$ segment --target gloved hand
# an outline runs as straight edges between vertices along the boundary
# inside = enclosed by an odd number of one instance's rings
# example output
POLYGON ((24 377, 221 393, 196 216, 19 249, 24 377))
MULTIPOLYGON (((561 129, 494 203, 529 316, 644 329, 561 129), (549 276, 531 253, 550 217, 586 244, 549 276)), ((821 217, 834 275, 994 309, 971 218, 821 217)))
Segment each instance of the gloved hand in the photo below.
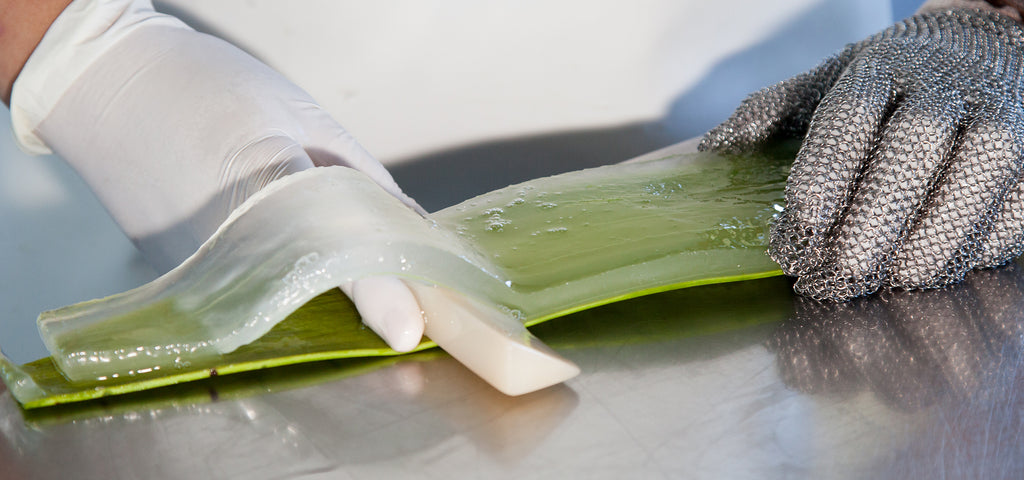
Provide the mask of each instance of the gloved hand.
POLYGON ((702 150, 744 151, 774 136, 807 134, 788 178, 785 208, 771 228, 770 253, 788 275, 797 276, 796 291, 818 299, 844 300, 886 287, 929 288, 957 282, 971 269, 1002 264, 1024 252, 1024 193, 1020 179, 1024 146, 1024 27, 1006 16, 982 10, 954 10, 918 14, 831 57, 815 69, 749 96, 728 121, 710 131, 702 140, 702 150))
MULTIPOLYGON (((12 89, 11 110, 16 136, 25 150, 35 153, 57 152, 75 168, 150 262, 163 271, 176 266, 206 240, 236 206, 268 183, 287 174, 316 166, 342 165, 358 169, 415 210, 423 210, 402 193, 383 166, 374 159, 305 92, 262 63, 222 40, 192 30, 175 18, 154 12, 149 0, 76 0, 56 19, 23 68, 12 89)), ((408 350, 417 344, 424 328, 419 306, 403 282, 394 278, 373 278, 343 288, 353 298, 365 322, 397 350, 408 350)), ((373 205, 338 205, 339 216, 348 209, 373 209, 373 205)))

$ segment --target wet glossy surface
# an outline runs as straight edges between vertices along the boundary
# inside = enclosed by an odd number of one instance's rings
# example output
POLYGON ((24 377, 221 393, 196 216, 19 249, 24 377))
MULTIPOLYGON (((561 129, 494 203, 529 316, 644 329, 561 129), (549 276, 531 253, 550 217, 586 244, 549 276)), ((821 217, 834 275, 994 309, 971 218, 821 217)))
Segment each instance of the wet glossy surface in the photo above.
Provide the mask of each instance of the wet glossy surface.
MULTIPOLYGON (((821 326, 768 323, 713 334, 640 342, 600 342, 578 332, 575 349, 542 337, 582 367, 584 374, 565 386, 515 400, 499 395, 448 358, 411 360, 356 375, 338 366, 307 374, 321 383, 252 396, 272 382, 303 377, 294 370, 234 383, 227 377, 169 396, 26 417, 5 392, 0 397, 0 478, 355 478, 566 478, 1003 478, 1024 478, 1020 394, 1024 381, 1018 333, 1024 289, 1012 274, 1002 288, 978 290, 979 294, 935 295, 919 309, 907 309, 908 301, 871 300, 857 311, 823 312, 821 326), (997 299, 1008 316, 977 315, 978 307, 997 299)), ((4 350, 21 361, 33 360, 42 350, 31 320, 41 310, 121 291, 153 279, 109 220, 87 203, 83 187, 43 159, 19 159, 10 144, 1 142, 4 204, 19 207, 0 211, 0 221, 19 227, 0 229, 4 249, 4 350), (74 265, 56 282, 52 271, 74 265)), ((815 64, 823 55, 882 26, 826 42, 820 38, 854 23, 851 16, 816 22, 817 14, 786 29, 801 35, 777 37, 718 65, 709 78, 679 98, 672 117, 685 124, 705 99, 720 100, 723 80, 755 78, 745 67, 764 69, 769 61, 797 59, 804 65, 780 67, 775 81, 815 64)), ((514 170, 529 178, 553 162, 511 167, 467 147, 464 158, 453 155, 406 170, 400 182, 416 195, 434 188, 432 172, 487 172, 498 185, 474 184, 482 192, 509 182, 503 172, 514 170)), ((573 137, 585 159, 597 150, 613 162, 633 154, 614 149, 627 144, 640 153, 687 136, 641 143, 621 142, 630 129, 573 137)), ((557 136, 484 147, 518 161, 561 139, 557 136)), ((305 58, 295 52, 323 50, 269 36, 261 23, 254 36, 287 52, 272 58, 305 58)), ((325 73, 319 60, 306 78, 320 78, 326 87, 310 89, 321 101, 341 73, 325 73)), ((379 146, 394 142, 393 114, 375 116, 388 124, 379 146)), ((722 104, 724 113, 756 85, 743 85, 722 104)), ((697 135, 719 119, 700 117, 705 124, 671 131, 697 135)), ((444 206, 467 197, 465 192, 447 188, 444 206)), ((565 149, 550 148, 550 158, 566 160, 565 149)), ((298 10, 295 17, 305 22, 309 15, 298 10)), ((218 8, 231 2, 202 2, 218 8)))
MULTIPOLYGON (((621 304, 605 317, 621 316, 621 324, 604 332, 587 317, 539 327, 536 333, 582 367, 584 374, 566 384, 519 398, 505 398, 444 355, 426 355, 379 367, 355 363, 318 364, 311 370, 280 370, 246 378, 222 377, 181 390, 31 414, 22 413, 7 393, 0 397, 0 456, 7 478, 254 478, 377 478, 409 475, 425 478, 638 478, 939 478, 1018 478, 1024 473, 1020 388, 1024 387, 1021 350, 1024 327, 1024 269, 1015 266, 971 275, 964 285, 942 291, 890 294, 832 308, 790 298, 783 279, 763 279, 765 295, 778 300, 744 311, 740 297, 731 305, 691 307, 696 319, 681 315, 670 322, 645 321, 645 303, 621 304), (695 328, 687 322, 720 322, 746 317, 768 321, 715 333, 714 323, 695 328), (620 331, 632 322, 633 336, 620 331)), ((678 297, 652 301, 678 302, 680 310, 699 302, 678 297)))
POLYGON ((792 299, 784 279, 766 279, 763 292, 746 292, 718 302, 713 295, 655 298, 612 305, 588 320, 568 318, 535 328, 539 337, 582 368, 583 374, 564 385, 515 399, 500 395, 448 357, 430 354, 398 360, 341 362, 275 370, 248 376, 227 376, 125 399, 25 414, 5 390, 0 396, 0 478, 375 478, 403 476, 431 478, 865 478, 1024 478, 1022 391, 1024 387, 1024 274, 1019 266, 972 274, 963 285, 943 291, 893 294, 832 307, 792 299))
POLYGON ((793 300, 784 279, 769 279, 765 292, 740 295, 714 304, 709 294, 611 305, 597 321, 564 320, 535 328, 539 337, 582 368, 583 374, 565 385, 515 399, 500 395, 448 357, 428 355, 383 362, 343 362, 271 371, 249 376, 228 376, 126 399, 25 414, 5 390, 0 396, 0 478, 375 478, 403 476, 425 478, 860 478, 1024 478, 1022 398, 1024 367, 1021 350, 1024 327, 1024 275, 1017 266, 972 275, 965 284, 949 290, 875 297, 836 308, 793 300), (676 304, 680 315, 663 315, 676 304))
MULTIPOLYGON (((228 373, 306 361, 371 355, 380 346, 375 336, 367 343, 347 341, 368 334, 356 320, 340 324, 331 317, 352 317, 351 310, 300 314, 316 333, 305 331, 307 336, 326 337, 345 331, 329 355, 314 357, 288 334, 261 345, 263 358, 237 354, 237 347, 260 343, 274 326, 316 295, 357 277, 389 272, 452 287, 454 291, 495 304, 506 312, 493 317, 501 338, 529 337, 518 322, 532 324, 605 303, 688 286, 776 276, 777 266, 765 256, 765 226, 779 206, 793 149, 782 147, 778 151, 747 157, 653 152, 652 158, 543 178, 491 192, 422 219, 354 170, 339 167, 308 170, 276 182, 245 202, 203 247, 182 265, 153 282, 127 292, 42 313, 37 323, 54 362, 20 368, 1 357, 0 374, 14 397, 28 409, 178 383, 208 376, 209 371, 228 373), (335 205, 355 203, 373 197, 373 210, 337 217, 335 205), (495 231, 493 217, 501 218, 501 231, 495 231)), ((427 335, 452 355, 481 367, 484 358, 457 354, 496 348, 477 345, 465 350, 452 340, 469 332, 469 322, 447 334, 428 321, 427 335)), ((508 367, 478 369, 495 373, 487 379, 543 377, 521 364, 513 376, 504 374, 508 367)), ((437 317, 448 301, 429 307, 433 289, 417 290, 426 318, 437 317)), ((572 375, 555 374, 558 383, 572 375)), ((440 316, 446 323, 459 316, 440 316)))

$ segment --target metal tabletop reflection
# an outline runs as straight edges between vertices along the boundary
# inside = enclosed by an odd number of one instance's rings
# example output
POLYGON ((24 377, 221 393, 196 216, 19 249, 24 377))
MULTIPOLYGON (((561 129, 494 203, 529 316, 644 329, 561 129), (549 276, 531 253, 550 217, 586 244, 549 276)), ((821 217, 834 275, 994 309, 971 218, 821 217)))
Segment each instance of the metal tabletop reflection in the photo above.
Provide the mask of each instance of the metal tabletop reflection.
POLYGON ((566 384, 515 399, 499 394, 439 351, 391 360, 336 361, 225 377, 137 395, 39 411, 22 411, 6 391, 0 398, 0 478, 20 478, 565 478, 1021 478, 1024 474, 1020 389, 1024 384, 1021 352, 1024 329, 1024 267, 1017 265, 972 273, 963 284, 943 290, 887 293, 844 304, 824 304, 792 297, 785 278, 684 290, 628 301, 537 326, 535 333, 582 367, 584 374, 566 384))

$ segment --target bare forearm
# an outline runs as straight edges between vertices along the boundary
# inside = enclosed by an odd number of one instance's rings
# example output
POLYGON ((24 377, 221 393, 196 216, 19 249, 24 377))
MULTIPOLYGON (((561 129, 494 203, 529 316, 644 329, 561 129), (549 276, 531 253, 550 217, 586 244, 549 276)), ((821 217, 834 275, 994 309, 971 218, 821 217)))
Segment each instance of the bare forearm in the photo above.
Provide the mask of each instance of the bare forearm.
POLYGON ((25 63, 53 21, 72 0, 0 0, 0 95, 5 104, 9 104, 13 84, 25 63))

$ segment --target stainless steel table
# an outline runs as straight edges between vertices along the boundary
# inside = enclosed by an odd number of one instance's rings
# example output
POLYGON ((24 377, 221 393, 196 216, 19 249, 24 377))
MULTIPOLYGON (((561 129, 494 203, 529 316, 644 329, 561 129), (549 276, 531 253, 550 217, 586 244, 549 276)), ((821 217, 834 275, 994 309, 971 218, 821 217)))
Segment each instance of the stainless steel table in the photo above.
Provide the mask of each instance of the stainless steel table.
MULTIPOLYGON (((501 396, 443 355, 427 354, 394 361, 333 362, 217 379, 171 390, 26 414, 0 386, 0 479, 315 478, 1024 478, 1017 390, 1021 388, 1021 287, 1014 270, 987 289, 975 282, 955 293, 909 296, 925 300, 876 299, 848 309, 821 309, 792 300, 783 280, 761 283, 767 294, 699 304, 705 291, 623 304, 594 315, 563 319, 536 333, 582 366, 583 374, 568 384, 516 399, 501 396)), ((25 362, 43 353, 31 320, 38 311, 127 289, 154 277, 81 183, 54 158, 25 158, 8 138, 0 143, 0 342, 9 356, 25 362)), ((580 157, 613 151, 607 161, 619 160, 622 151, 639 151, 713 126, 713 118, 692 119, 704 107, 727 110, 758 82, 786 78, 844 44, 879 28, 850 15, 838 23, 827 13, 833 2, 800 2, 799 18, 766 32, 765 41, 716 64, 703 80, 687 86, 662 119, 614 128, 466 148, 433 162, 396 166, 396 175, 425 204, 443 205, 466 196, 423 172, 444 174, 462 166, 504 180, 506 158, 526 162, 516 168, 547 168, 548 158, 580 157), (445 196, 432 202, 420 191, 440 185, 445 196), (505 155, 478 165, 487 152, 505 155)), ((287 71, 291 76, 328 82, 310 89, 322 101, 351 93, 331 83, 344 72, 325 71, 323 62, 311 61, 310 72, 287 71)), ((249 45, 281 43, 247 12, 230 23, 257 27, 227 32, 249 45)), ((288 60, 304 49, 320 55, 320 49, 285 48, 288 60)), ((212 2, 168 1, 161 4, 207 6, 212 2)), ((871 9, 863 2, 847 2, 863 12, 871 9)), ((477 178, 462 183, 484 188, 477 178)), ((374 107, 374 118, 389 118, 374 107)), ((0 131, 9 128, 2 114, 0 131)))
MULTIPOLYGON (((823 305, 793 297, 784 278, 686 290, 620 303, 537 326, 536 334, 582 367, 583 373, 567 384, 518 398, 503 397, 443 354, 436 352, 390 360, 339 361, 229 376, 139 395, 35 412, 23 412, 4 389, 0 395, 0 479, 317 478, 692 478, 730 479, 801 478, 1024 478, 1024 452, 1021 391, 1024 387, 1024 268, 1018 265, 972 274, 964 284, 945 290, 882 295, 842 305, 823 305)), ((152 277, 100 209, 65 168, 27 161, 5 165, 24 169, 18 178, 53 176, 62 189, 25 192, 35 203, 0 212, 0 217, 23 228, 0 235, 6 262, 21 270, 2 276, 7 322, 2 325, 5 352, 24 362, 43 352, 25 317, 35 311, 121 290, 152 277), (47 218, 36 224, 30 212, 47 218)), ((689 149, 686 142, 654 155, 689 149)))
POLYGON ((940 291, 890 294, 833 307, 791 298, 785 278, 724 287, 705 287, 622 303, 539 326, 536 333, 582 366, 583 374, 567 384, 514 399, 495 392, 442 353, 430 353, 398 360, 335 362, 218 379, 160 392, 39 412, 22 412, 6 391, 0 399, 0 460, 5 478, 815 478, 1021 478, 1024 474, 1020 388, 1024 387, 1021 350, 1024 330, 1024 268, 1015 266, 972 274, 962 286, 940 291))

